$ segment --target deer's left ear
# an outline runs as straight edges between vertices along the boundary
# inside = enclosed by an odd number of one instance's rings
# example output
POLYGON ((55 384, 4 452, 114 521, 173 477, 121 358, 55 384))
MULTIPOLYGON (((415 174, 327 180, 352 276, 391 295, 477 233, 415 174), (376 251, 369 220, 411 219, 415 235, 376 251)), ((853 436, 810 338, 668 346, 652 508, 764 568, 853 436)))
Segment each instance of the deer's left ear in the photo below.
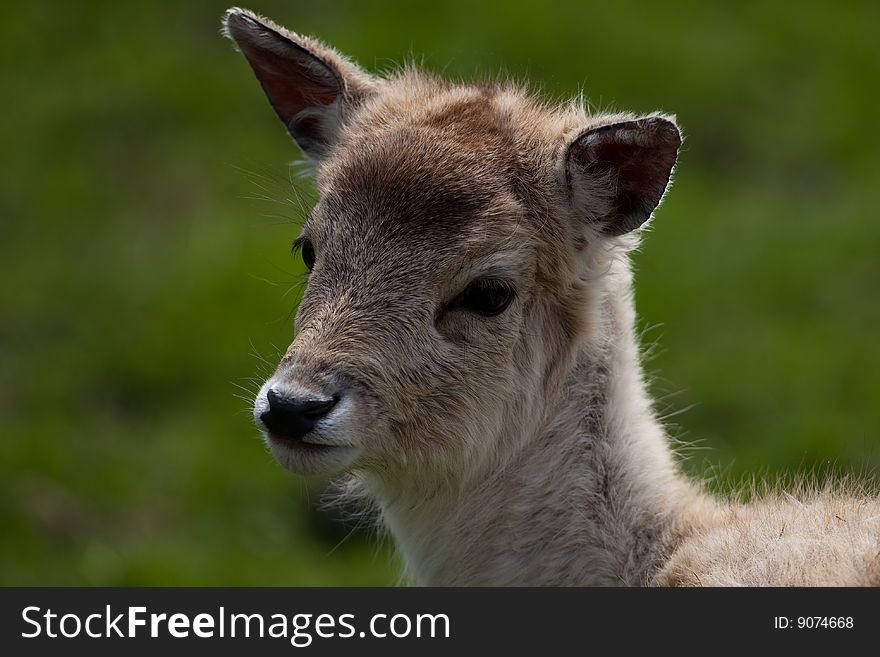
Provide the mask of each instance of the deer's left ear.
POLYGON ((619 236, 638 228, 647 221, 661 200, 668 185, 682 139, 678 127, 671 119, 655 116, 610 124, 585 130, 570 143, 565 153, 563 166, 567 190, 576 214, 594 225, 600 233, 611 236, 619 236))

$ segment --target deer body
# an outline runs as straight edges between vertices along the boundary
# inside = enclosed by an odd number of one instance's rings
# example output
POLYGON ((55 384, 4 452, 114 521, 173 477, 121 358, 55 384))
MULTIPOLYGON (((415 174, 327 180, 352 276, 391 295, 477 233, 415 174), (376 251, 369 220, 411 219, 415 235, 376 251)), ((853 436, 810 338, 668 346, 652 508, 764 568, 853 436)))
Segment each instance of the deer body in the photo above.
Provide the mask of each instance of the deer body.
POLYGON ((319 42, 292 33, 245 10, 229 10, 224 29, 244 54, 288 131, 315 163, 320 199, 297 242, 312 274, 297 315, 295 340, 255 401, 255 416, 276 459, 296 473, 348 473, 352 487, 376 503, 416 582, 440 585, 548 585, 877 584, 880 580, 880 504, 874 499, 819 494, 800 501, 779 497, 748 505, 717 501, 680 474, 644 383, 637 344, 628 253, 666 191, 682 138, 672 116, 589 115, 577 105, 551 108, 510 84, 452 85, 411 68, 384 79, 375 78, 319 42))

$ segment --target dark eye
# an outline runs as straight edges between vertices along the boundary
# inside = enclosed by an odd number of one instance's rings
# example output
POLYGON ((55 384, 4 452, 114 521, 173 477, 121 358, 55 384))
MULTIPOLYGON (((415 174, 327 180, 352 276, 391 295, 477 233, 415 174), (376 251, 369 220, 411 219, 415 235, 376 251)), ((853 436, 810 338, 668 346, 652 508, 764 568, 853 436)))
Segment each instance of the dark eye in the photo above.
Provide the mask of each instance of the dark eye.
POLYGON ((303 262, 309 271, 313 269, 315 262, 315 253, 314 246, 310 240, 302 237, 295 242, 294 248, 299 250, 302 258, 303 262))
POLYGON ((508 308, 515 295, 515 288, 507 282, 499 279, 485 278, 475 280, 452 302, 451 307, 466 310, 487 317, 498 315, 508 308))

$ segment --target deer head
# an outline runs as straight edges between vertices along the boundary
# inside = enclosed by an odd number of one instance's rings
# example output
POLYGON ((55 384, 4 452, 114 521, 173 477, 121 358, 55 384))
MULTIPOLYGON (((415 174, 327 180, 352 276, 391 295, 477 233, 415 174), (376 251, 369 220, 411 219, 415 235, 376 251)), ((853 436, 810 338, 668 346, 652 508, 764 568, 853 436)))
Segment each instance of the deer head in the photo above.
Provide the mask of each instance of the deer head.
POLYGON ((665 116, 589 115, 576 106, 550 107, 509 83, 452 84, 410 67, 380 79, 313 39, 299 36, 245 10, 232 8, 225 17, 225 31, 243 53, 288 132, 315 165, 319 199, 295 243, 311 274, 295 320, 295 337, 277 369, 257 395, 253 412, 273 454, 286 467, 301 473, 366 471, 388 481, 482 475, 520 449, 544 424, 579 350, 603 329, 592 320, 610 258, 634 245, 633 233, 650 218, 666 189, 682 138, 672 118, 665 116))

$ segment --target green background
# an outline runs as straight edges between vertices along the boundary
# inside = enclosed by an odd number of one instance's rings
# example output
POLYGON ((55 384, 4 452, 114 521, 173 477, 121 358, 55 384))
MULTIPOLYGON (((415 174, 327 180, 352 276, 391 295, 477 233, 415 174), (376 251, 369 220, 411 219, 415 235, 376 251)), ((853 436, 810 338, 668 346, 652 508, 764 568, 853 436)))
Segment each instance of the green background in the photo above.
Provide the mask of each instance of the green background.
MULTIPOLYGON (((6 3, 1 23, 3 119, 0 123, 0 511, 0 584, 394 584, 398 571, 387 545, 367 531, 350 531, 313 509, 324 485, 287 474, 265 453, 250 417, 250 397, 290 339, 302 270, 289 249, 300 213, 286 163, 299 158, 242 59, 218 33, 224 2, 108 2, 6 3)), ((375 71, 415 57, 450 76, 507 73, 536 81, 554 98, 584 91, 596 107, 675 112, 688 135, 675 185, 636 259, 639 309, 647 341, 659 344, 648 366, 688 470, 722 491, 753 476, 855 470, 877 481, 880 379, 880 258, 880 132, 877 128, 880 11, 878 3, 514 2, 259 2, 253 8, 298 31, 319 36, 375 71)), ((308 181, 297 181, 301 196, 310 196, 308 181)))

